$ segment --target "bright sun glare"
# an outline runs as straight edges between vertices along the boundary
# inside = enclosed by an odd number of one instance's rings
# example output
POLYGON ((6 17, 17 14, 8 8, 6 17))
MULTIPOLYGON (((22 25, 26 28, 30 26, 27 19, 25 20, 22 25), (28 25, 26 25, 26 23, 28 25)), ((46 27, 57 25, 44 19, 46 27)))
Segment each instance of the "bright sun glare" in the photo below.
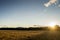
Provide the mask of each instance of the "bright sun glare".
POLYGON ((50 22, 49 25, 51 28, 56 28, 54 27, 56 24, 56 22, 50 22))

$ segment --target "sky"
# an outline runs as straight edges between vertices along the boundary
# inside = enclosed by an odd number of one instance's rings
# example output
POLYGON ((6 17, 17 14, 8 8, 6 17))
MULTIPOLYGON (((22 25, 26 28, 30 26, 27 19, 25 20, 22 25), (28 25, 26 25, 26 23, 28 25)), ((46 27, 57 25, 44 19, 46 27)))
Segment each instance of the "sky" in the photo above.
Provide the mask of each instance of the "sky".
POLYGON ((55 22, 60 25, 60 0, 0 0, 0 26, 4 26, 15 27, 21 26, 22 27, 26 27, 34 25, 40 25, 44 26, 49 24, 49 22, 55 22))

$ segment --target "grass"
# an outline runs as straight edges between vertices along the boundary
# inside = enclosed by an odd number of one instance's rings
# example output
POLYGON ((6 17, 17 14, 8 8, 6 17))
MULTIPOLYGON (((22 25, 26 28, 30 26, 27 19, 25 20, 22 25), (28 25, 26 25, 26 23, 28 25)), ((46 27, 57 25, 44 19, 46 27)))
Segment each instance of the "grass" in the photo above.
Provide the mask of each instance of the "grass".
POLYGON ((41 31, 42 32, 38 31, 23 31, 11 30, 0 30, 0 40, 28 40, 37 35, 41 33, 43 32, 41 31))
POLYGON ((22 31, 18 30, 20 31, 16 30, 0 30, 0 40, 60 40, 60 31, 22 31))

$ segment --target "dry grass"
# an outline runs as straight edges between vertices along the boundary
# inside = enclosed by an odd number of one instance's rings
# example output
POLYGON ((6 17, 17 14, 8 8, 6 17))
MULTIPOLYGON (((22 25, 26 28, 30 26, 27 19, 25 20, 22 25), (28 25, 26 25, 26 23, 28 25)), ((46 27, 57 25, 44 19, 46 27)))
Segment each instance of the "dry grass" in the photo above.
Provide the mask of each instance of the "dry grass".
POLYGON ((0 40, 60 40, 60 31, 24 31, 12 30, 0 30, 0 40))
POLYGON ((41 32, 39 31, 23 31, 11 30, 0 30, 0 40, 29 40, 35 36, 42 33, 42 30, 41 32))

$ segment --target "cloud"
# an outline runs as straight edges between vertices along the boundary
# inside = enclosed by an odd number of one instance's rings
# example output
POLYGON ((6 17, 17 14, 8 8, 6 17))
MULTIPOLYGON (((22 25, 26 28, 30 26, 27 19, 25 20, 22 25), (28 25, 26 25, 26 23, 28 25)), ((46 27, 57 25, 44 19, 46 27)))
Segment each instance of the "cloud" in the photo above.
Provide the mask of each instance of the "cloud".
POLYGON ((50 0, 49 2, 45 3, 44 4, 45 7, 49 7, 51 5, 56 3, 58 1, 56 0, 50 0))
POLYGON ((57 6, 60 7, 60 4, 57 6))

